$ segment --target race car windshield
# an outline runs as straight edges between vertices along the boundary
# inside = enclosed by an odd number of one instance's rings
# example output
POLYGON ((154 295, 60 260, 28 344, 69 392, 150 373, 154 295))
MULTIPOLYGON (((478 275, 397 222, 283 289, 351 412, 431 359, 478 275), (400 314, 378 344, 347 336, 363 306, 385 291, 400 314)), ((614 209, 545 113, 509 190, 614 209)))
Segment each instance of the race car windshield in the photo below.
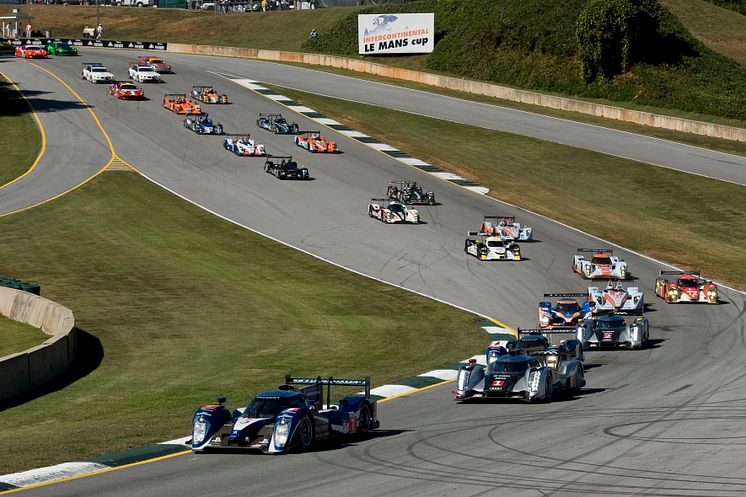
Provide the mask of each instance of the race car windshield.
POLYGON ((139 70, 141 72, 152 72, 155 70, 151 67, 147 66, 143 67, 139 67, 138 71, 139 70))
POLYGON ((398 204, 391 204, 393 205, 389 205, 389 209, 393 212, 398 214, 402 214, 404 213, 404 209, 402 205, 398 204))
POLYGON ((625 323, 623 319, 616 320, 600 321, 596 322, 596 328, 604 329, 609 330, 617 330, 625 327, 625 323))
POLYGON ((592 259, 592 264, 601 265, 608 265, 610 264, 610 260, 608 256, 594 256, 592 259))
POLYGON ((106 68, 102 67, 92 67, 91 70, 91 72, 101 72, 103 73, 108 72, 106 68))
POLYGON ((567 314, 568 313, 574 313, 580 311, 580 305, 576 302, 558 302, 555 309, 559 312, 567 314))
POLYGON ((286 119, 281 116, 275 118, 275 123, 282 124, 286 123, 286 119))
POLYGON ((122 84, 120 87, 121 89, 126 90, 136 90, 137 88, 138 87, 132 84, 122 84))
POLYGON ((488 240, 487 242, 487 246, 490 247, 503 247, 503 245, 502 241, 496 240, 488 240))
POLYGON ((680 287, 692 288, 696 288, 698 287, 698 283, 697 281, 693 279, 686 278, 684 279, 678 279, 677 285, 680 287))
POLYGON ((532 361, 527 360, 525 361, 518 361, 504 362, 499 360, 491 364, 492 372, 497 373, 523 373, 533 365, 532 361))
POLYGON ((151 63, 160 64, 164 63, 162 59, 152 58, 150 60, 151 63))
POLYGON ((297 396, 295 397, 265 398, 256 398, 251 401, 244 412, 243 417, 272 417, 276 415, 285 408, 301 408, 306 406, 301 397, 297 396))

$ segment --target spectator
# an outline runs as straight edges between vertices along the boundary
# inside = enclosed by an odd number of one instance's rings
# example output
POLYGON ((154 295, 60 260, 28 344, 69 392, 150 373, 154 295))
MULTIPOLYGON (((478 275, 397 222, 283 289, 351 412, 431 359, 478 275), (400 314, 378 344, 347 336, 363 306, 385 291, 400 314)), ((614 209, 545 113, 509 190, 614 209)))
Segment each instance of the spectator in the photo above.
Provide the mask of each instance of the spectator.
POLYGON ((310 34, 310 39, 313 43, 314 42, 317 40, 318 34, 314 27, 310 34))
POLYGON ((267 8, 267 0, 262 0, 261 4, 263 13, 264 12, 266 12, 267 8))
POLYGON ((31 36, 32 27, 29 21, 26 26, 25 34, 26 38, 30 38, 31 36))
POLYGON ((101 39, 103 34, 103 27, 101 23, 99 23, 97 29, 96 27, 96 32, 97 34, 96 39, 101 39))

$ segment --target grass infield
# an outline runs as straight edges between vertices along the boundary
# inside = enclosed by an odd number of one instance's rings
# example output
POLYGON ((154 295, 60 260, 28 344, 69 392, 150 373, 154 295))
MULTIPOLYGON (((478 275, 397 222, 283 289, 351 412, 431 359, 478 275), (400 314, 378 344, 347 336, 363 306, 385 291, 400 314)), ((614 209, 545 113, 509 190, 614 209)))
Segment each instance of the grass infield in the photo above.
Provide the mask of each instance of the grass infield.
POLYGON ((0 316, 0 357, 21 352, 38 345, 45 341, 49 336, 42 331, 29 325, 22 323, 0 316))
POLYGON ((42 283, 45 296, 74 310, 77 326, 101 340, 104 358, 98 368, 69 386, 3 412, 5 430, 0 430, 0 474, 93 456, 189 434, 192 410, 224 393, 232 407, 243 404, 260 389, 280 385, 285 374, 357 376, 370 375, 375 386, 467 358, 489 341, 474 315, 340 269, 221 220, 169 194, 132 172, 112 171, 56 201, 0 220, 0 228, 4 234, 0 274, 11 274, 42 283))
POLYGON ((2 139, 0 139, 0 186, 1 186, 23 174, 31 165, 35 159, 41 147, 41 139, 36 122, 30 113, 28 103, 22 99, 21 94, 4 78, 0 75, 0 129, 2 133, 2 139), (17 145, 23 142, 23 146, 17 145))
POLYGON ((489 187, 495 197, 563 222, 626 247, 683 267, 701 270, 703 274, 742 288, 746 287, 746 204, 743 200, 746 187, 589 151, 529 138, 306 93, 283 88, 274 88, 278 92, 355 129, 373 136, 412 155, 489 187))

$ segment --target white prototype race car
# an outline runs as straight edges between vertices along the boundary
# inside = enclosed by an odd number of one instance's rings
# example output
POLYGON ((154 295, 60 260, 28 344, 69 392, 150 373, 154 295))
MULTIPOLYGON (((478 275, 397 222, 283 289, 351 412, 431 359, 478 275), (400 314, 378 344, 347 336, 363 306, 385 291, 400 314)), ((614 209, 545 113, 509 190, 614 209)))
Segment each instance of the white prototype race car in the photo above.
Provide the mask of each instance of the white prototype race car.
POLYGON ((482 261, 499 260, 504 260, 521 261, 521 256, 520 248, 516 242, 512 240, 505 240, 498 236, 487 236, 478 232, 473 231, 469 231, 465 243, 464 249, 466 253, 475 257, 482 261))
POLYGON ((614 282, 610 281, 605 288, 593 287, 588 287, 588 299, 595 304, 595 313, 601 313, 612 312, 618 314, 643 315, 644 307, 644 294, 636 287, 623 288, 620 282, 614 282))
POLYGON ((388 224, 405 223, 420 224, 420 217, 418 211, 408 207, 398 202, 387 199, 372 199, 368 207, 368 212, 369 216, 388 224))
POLYGON ((265 147, 263 144, 257 144, 248 133, 243 135, 230 135, 225 138, 223 144, 225 149, 239 156, 263 156, 267 155, 265 147))
POLYGON ((618 257, 613 256, 613 250, 604 248, 597 249, 579 248, 576 255, 572 257, 572 269, 586 279, 597 279, 620 280, 627 279, 628 275, 627 263, 618 257), (592 254, 590 258, 586 256, 592 254))

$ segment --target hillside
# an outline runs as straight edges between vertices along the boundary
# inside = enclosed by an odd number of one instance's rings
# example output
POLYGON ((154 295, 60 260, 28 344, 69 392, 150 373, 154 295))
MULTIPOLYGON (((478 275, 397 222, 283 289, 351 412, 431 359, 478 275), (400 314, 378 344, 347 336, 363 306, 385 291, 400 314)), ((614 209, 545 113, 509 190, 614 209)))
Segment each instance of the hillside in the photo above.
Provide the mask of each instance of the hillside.
MULTIPOLYGON (((746 69, 735 61, 710 49, 691 34, 670 11, 664 9, 656 44, 648 49, 643 60, 636 62, 628 71, 609 80, 599 79, 587 85, 581 76, 576 35, 576 21, 587 0, 532 0, 501 0, 493 2, 478 0, 426 0, 402 5, 392 4, 381 7, 367 8, 362 12, 399 12, 434 11, 436 20, 436 44, 434 53, 408 61, 430 70, 499 83, 515 87, 581 97, 633 103, 642 106, 661 107, 746 121, 746 69)), ((357 57, 356 32, 356 13, 352 13, 327 31, 322 31, 317 43, 304 43, 304 49, 357 57)))

